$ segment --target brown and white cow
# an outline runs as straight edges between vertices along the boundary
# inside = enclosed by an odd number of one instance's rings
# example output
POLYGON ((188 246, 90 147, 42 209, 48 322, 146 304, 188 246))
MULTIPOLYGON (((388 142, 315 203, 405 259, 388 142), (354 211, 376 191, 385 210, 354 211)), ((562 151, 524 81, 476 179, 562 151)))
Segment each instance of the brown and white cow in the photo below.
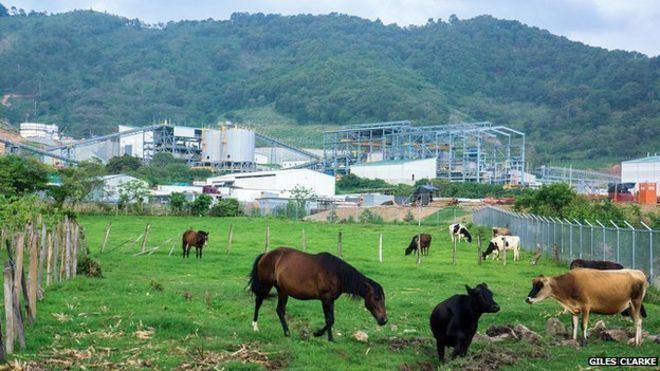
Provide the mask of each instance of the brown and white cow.
POLYGON ((576 268, 563 275, 552 277, 542 275, 532 280, 533 286, 525 302, 532 304, 552 296, 561 306, 572 314, 573 334, 573 339, 577 340, 578 315, 582 313, 582 320, 583 340, 585 345, 587 340, 587 327, 590 313, 609 315, 619 314, 628 308, 635 326, 635 345, 641 345, 642 322, 641 311, 642 304, 648 285, 646 277, 642 271, 629 269, 619 270, 598 270, 586 268, 576 268))

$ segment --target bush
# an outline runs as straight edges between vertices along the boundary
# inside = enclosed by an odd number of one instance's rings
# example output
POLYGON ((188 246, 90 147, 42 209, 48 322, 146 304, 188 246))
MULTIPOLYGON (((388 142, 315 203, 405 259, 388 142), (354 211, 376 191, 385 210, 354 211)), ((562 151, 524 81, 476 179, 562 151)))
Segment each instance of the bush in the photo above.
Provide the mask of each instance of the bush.
POLYGON ((333 208, 332 208, 329 213, 326 219, 328 223, 336 223, 338 220, 338 216, 335 209, 333 208))
POLYGON ((210 206, 213 200, 211 196, 204 194, 197 196, 195 200, 190 204, 191 212, 195 215, 203 216, 207 214, 210 206))
POLYGON ((406 223, 410 224, 414 222, 414 216, 410 210, 409 209, 403 220, 404 223, 406 223))
MULTIPOLYGON (((209 213, 211 216, 222 217, 238 216, 242 214, 238 200, 231 198, 224 198, 219 200, 211 209, 209 213)), ((258 213, 258 209, 253 209, 257 210, 258 213)))
POLYGON ((370 209, 365 209, 359 216, 358 220, 361 223, 382 224, 383 222, 383 218, 378 214, 373 213, 370 209))
POLYGON ((101 267, 98 261, 94 260, 87 255, 78 260, 77 267, 77 275, 83 275, 89 277, 103 278, 102 271, 101 267))

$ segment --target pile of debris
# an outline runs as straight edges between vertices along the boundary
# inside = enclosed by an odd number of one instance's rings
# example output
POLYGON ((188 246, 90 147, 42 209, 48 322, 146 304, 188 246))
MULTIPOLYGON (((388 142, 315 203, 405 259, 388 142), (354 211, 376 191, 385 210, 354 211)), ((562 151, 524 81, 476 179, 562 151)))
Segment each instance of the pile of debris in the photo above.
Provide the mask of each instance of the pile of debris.
POLYGON ((477 334, 474 339, 489 342, 498 342, 507 340, 520 341, 525 341, 534 344, 538 343, 543 339, 540 335, 521 324, 514 325, 516 326, 506 325, 494 325, 488 328, 485 335, 477 334))

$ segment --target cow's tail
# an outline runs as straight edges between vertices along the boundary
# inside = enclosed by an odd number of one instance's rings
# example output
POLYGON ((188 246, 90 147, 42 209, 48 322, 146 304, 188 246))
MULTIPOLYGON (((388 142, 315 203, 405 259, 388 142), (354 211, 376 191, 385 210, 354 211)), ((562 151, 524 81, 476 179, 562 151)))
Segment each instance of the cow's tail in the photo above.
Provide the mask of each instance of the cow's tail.
POLYGON ((640 310, 640 313, 643 318, 647 318, 647 314, 644 306, 642 303, 640 310))

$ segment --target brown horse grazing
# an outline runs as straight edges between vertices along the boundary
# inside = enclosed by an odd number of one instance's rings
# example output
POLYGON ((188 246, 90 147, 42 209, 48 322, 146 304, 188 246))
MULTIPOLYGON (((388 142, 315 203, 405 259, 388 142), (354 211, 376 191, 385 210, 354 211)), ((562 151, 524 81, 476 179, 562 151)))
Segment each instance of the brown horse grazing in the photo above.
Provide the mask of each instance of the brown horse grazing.
POLYGON ((410 255, 413 251, 417 251, 417 240, 420 236, 420 255, 428 255, 432 239, 431 235, 425 233, 414 235, 409 245, 405 250, 405 255, 410 255))
POLYGON ((329 253, 310 254, 286 247, 280 247, 267 253, 258 255, 254 262, 249 278, 249 284, 251 291, 256 295, 254 316, 252 324, 254 331, 258 331, 258 315, 260 306, 273 287, 277 289, 278 298, 277 313, 286 337, 290 335, 285 316, 286 305, 289 296, 302 300, 316 299, 321 301, 325 317, 325 326, 314 333, 316 337, 321 336, 327 331, 328 341, 333 341, 332 328, 334 321, 334 301, 342 294, 364 298, 366 307, 374 317, 379 325, 386 325, 387 317, 385 306, 385 296, 381 285, 365 276, 352 266, 329 253))
POLYGON ((190 250, 192 246, 195 246, 197 258, 202 258, 202 249, 206 244, 208 240, 209 233, 202 230, 195 232, 192 228, 183 233, 182 241, 183 257, 189 257, 190 250))

